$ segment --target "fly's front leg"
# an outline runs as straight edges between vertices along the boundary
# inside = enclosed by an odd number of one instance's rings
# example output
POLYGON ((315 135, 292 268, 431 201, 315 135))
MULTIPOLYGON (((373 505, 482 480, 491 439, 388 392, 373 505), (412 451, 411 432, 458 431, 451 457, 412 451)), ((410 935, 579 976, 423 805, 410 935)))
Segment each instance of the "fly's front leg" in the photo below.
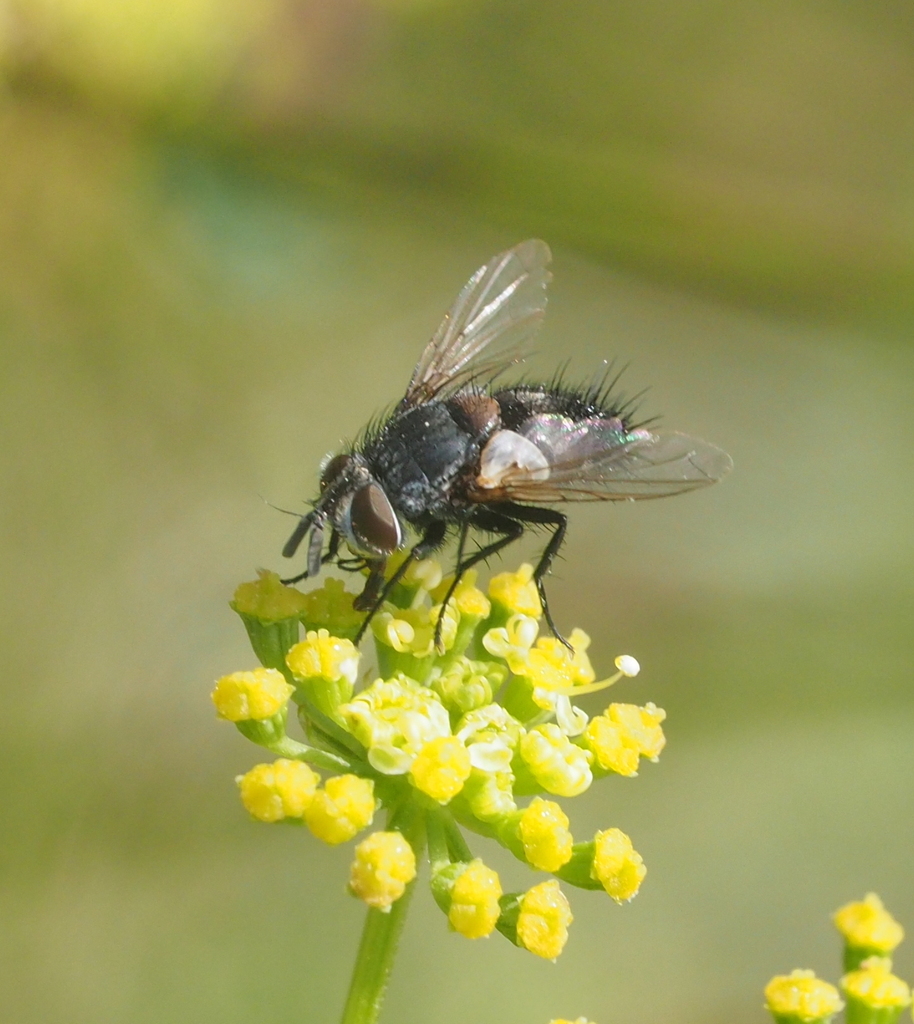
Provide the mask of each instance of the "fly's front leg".
POLYGON ((552 564, 564 541, 567 528, 567 516, 555 509, 525 506, 507 502, 503 507, 506 515, 517 521, 555 527, 534 571, 533 576, 540 598, 545 619, 553 635, 567 648, 573 651, 572 647, 556 626, 550 611, 545 590, 544 579, 549 572, 552 564))
POLYGON ((447 531, 447 524, 442 521, 435 521, 427 529, 421 540, 411 549, 403 562, 389 579, 384 580, 386 560, 371 563, 371 569, 365 588, 353 603, 356 610, 366 610, 367 614, 353 643, 358 646, 371 620, 383 604, 392 588, 399 582, 413 561, 424 559, 443 544, 447 531))

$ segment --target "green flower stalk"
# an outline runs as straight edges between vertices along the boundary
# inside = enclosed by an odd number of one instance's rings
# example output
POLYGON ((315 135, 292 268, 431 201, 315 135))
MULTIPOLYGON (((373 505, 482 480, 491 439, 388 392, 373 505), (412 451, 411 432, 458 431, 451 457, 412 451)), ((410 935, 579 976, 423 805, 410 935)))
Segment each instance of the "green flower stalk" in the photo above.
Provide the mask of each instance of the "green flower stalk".
POLYGON ((846 1005, 845 1024, 898 1024, 902 1014, 912 1003, 911 988, 892 973, 892 961, 885 954, 894 950, 904 937, 903 929, 886 910, 878 896, 870 892, 863 901, 846 904, 834 914, 833 921, 845 940, 844 959, 846 972, 839 983, 845 1002, 840 997, 838 988, 816 977, 812 971, 796 970, 789 975, 774 977, 765 989, 767 1007, 778 1024, 826 1024, 846 1005))
POLYGON ((272 572, 239 587, 231 605, 242 618, 261 667, 225 675, 211 694, 219 716, 277 759, 256 765, 237 780, 244 808, 259 822, 303 825, 316 839, 334 845, 356 840, 348 890, 369 908, 342 1024, 375 1024, 421 860, 428 856, 431 892, 451 929, 472 940, 498 933, 540 958, 556 960, 566 945, 573 916, 562 884, 603 891, 620 904, 636 895, 647 871, 627 834, 610 827, 576 843, 568 815, 556 798, 576 797, 606 775, 635 776, 643 758, 655 761, 664 745, 661 708, 613 703, 592 720, 574 700, 637 675, 639 664, 628 655, 616 659, 616 673, 599 680, 588 653, 590 638, 578 628, 569 635, 570 647, 540 633, 541 607, 530 565, 492 577, 485 594, 469 571, 455 588, 432 559, 411 564, 371 623, 378 671, 366 673, 354 641, 361 619, 341 581, 330 579, 309 594, 284 586, 272 572), (506 894, 498 874, 470 849, 465 831, 498 843, 528 868, 551 877, 506 894), (297 717, 301 737, 287 732, 297 717))

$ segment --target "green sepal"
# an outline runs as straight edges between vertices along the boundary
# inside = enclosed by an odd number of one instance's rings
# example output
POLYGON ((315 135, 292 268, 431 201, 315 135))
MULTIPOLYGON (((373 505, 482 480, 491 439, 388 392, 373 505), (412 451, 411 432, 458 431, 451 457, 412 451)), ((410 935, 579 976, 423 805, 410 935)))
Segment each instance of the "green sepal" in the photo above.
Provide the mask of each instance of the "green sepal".
POLYGON ((573 844, 572 850, 572 858, 558 870, 553 873, 557 878, 579 888, 591 890, 600 890, 604 888, 601 882, 592 875, 592 867, 596 844, 592 841, 573 844))
POLYGON ((287 705, 269 719, 252 719, 237 721, 235 724, 239 732, 254 743, 264 747, 271 748, 282 742, 286 737, 287 705))
POLYGON ((432 871, 430 882, 430 888, 434 899, 441 910, 446 914, 450 911, 454 883, 467 868, 467 864, 460 862, 453 862, 444 865, 432 871))
POLYGON ((497 930, 516 946, 522 947, 517 935, 517 924, 520 913, 520 901, 524 894, 523 892, 505 894, 499 899, 500 915, 496 926, 497 930))
POLYGON ((884 948, 878 948, 870 946, 862 946, 845 943, 843 954, 844 973, 849 973, 860 968, 864 960, 874 956, 882 958, 891 957, 891 952, 887 952, 884 948))
POLYGON ((299 641, 300 624, 297 618, 286 619, 269 622, 235 609, 244 623, 250 642, 255 654, 264 667, 279 670, 290 682, 294 681, 285 660, 286 653, 299 641))
POLYGON ((367 757, 365 749, 356 738, 314 704, 302 691, 296 690, 293 698, 299 707, 298 715, 300 724, 308 737, 315 741, 324 742, 351 759, 354 757, 367 766, 367 757))
POLYGON ((845 1024, 897 1024, 903 1012, 909 1008, 907 1006, 873 1007, 852 996, 845 992, 846 1001, 845 1024))

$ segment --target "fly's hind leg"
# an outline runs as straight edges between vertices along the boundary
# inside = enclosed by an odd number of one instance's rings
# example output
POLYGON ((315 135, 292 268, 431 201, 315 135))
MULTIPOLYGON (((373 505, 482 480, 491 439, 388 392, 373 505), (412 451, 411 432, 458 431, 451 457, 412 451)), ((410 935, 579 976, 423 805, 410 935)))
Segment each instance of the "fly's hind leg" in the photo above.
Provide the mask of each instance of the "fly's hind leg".
POLYGON ((546 621, 553 635, 569 650, 574 650, 556 626, 552 617, 545 590, 544 579, 549 572, 552 564, 564 541, 567 528, 567 516, 557 510, 545 507, 534 507, 511 503, 502 506, 505 516, 521 523, 528 523, 554 527, 552 534, 533 573, 546 621))

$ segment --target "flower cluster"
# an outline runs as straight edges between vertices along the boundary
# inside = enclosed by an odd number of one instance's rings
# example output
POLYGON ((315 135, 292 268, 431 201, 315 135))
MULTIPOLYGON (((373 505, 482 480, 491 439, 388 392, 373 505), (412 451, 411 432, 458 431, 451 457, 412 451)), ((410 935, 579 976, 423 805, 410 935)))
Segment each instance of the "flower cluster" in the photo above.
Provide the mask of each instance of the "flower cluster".
POLYGON ((617 828, 601 830, 588 840, 576 842, 559 798, 576 797, 605 775, 635 776, 643 757, 654 762, 664 747, 661 708, 613 702, 592 719, 574 701, 639 673, 638 663, 628 655, 616 659, 614 674, 599 680, 588 655, 589 636, 575 628, 566 643, 541 633, 542 608, 530 565, 492 577, 484 593, 471 571, 453 585, 433 559, 410 564, 371 623, 379 670, 360 680, 361 653, 353 644, 361 619, 341 581, 330 579, 309 594, 285 586, 270 572, 238 588, 232 606, 243 619, 261 667, 220 678, 212 695, 218 714, 277 758, 255 766, 237 780, 243 805, 259 821, 303 824, 316 837, 332 845, 354 839, 384 809, 386 824, 356 844, 349 891, 377 910, 389 912, 415 878, 419 856, 427 850, 433 895, 453 930, 473 939, 499 931, 515 944, 545 959, 556 959, 565 945, 573 915, 560 883, 604 891, 619 904, 633 898, 647 871, 628 836, 617 828), (470 851, 463 830, 493 839, 532 869, 552 876, 523 891, 504 892, 499 875, 470 851), (288 735, 289 707, 295 707, 304 738, 288 735))
POLYGON ((767 1007, 778 1024, 826 1024, 841 1010, 846 1008, 846 1024, 897 1024, 902 1013, 912 1002, 911 990, 907 984, 892 973, 892 962, 889 956, 903 939, 903 929, 885 908, 877 895, 870 893, 862 901, 849 903, 835 913, 833 920, 844 940, 844 973, 838 988, 815 976, 811 970, 794 970, 791 974, 774 977, 765 989, 767 1007))

